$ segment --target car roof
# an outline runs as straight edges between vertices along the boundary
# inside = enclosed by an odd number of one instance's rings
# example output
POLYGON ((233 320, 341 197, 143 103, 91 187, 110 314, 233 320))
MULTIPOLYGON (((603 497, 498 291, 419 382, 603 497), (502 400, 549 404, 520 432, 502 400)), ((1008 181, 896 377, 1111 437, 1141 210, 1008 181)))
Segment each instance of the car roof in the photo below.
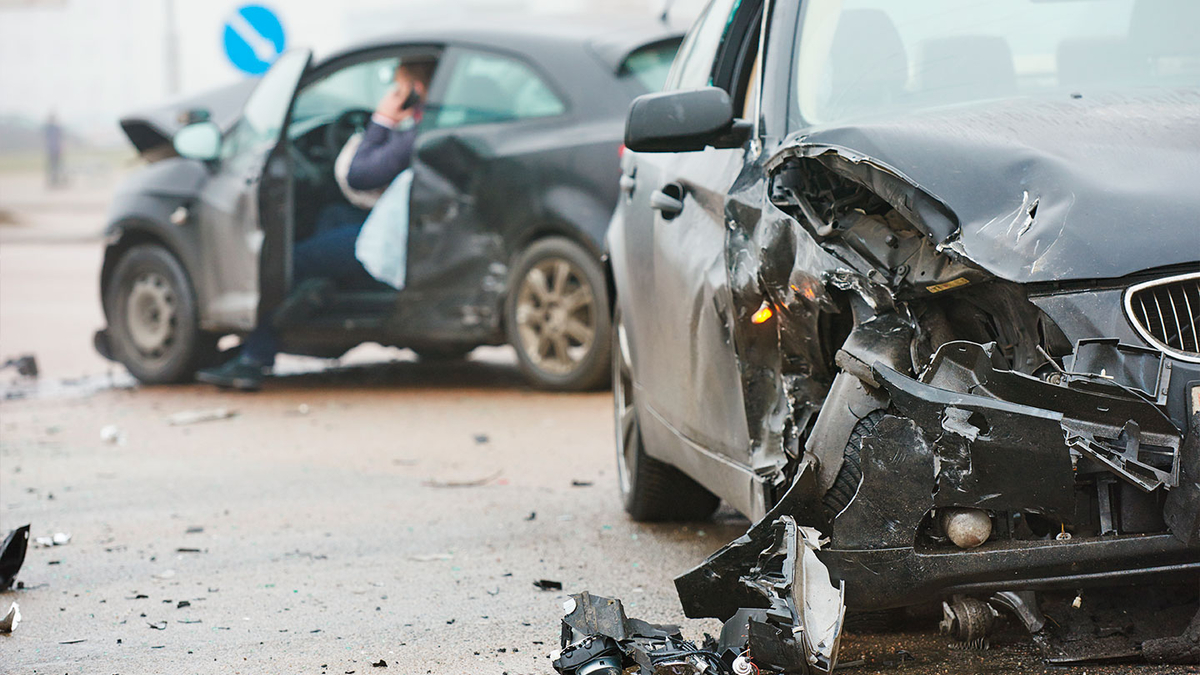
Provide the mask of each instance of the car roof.
POLYGON ((680 30, 656 21, 647 20, 541 17, 535 18, 506 15, 494 15, 450 22, 424 21, 399 31, 358 42, 353 46, 321 59, 326 62, 366 50, 409 44, 470 44, 523 53, 538 58, 584 47, 613 72, 617 71, 629 54, 644 46, 683 37, 680 30))

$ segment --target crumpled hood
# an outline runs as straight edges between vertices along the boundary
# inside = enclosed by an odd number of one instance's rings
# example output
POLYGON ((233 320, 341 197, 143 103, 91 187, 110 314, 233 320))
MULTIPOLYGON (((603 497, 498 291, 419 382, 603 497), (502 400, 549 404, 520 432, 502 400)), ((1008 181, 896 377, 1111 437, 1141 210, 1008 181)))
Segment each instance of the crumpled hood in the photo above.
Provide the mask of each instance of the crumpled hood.
POLYGON ((1178 90, 1148 89, 1061 99, 1022 98, 814 129, 796 138, 790 146, 826 146, 886 166, 943 203, 955 214, 959 232, 933 233, 946 244, 995 275, 1016 282, 1116 278, 1150 268, 1200 261, 1200 89, 1178 90))
POLYGON ((140 154, 149 159, 162 158, 154 153, 169 144, 175 133, 187 123, 187 112, 202 109, 208 112, 211 120, 224 130, 228 129, 240 114, 243 105, 258 82, 257 78, 250 78, 183 98, 152 108, 123 116, 119 121, 122 129, 140 154))

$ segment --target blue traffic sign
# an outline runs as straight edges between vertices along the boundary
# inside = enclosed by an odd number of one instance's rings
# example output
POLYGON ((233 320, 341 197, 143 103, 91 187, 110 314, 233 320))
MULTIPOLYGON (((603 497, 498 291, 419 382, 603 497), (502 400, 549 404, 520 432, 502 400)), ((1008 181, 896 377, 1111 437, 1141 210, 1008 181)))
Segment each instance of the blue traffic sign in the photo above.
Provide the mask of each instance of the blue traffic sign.
POLYGON ((249 75, 260 75, 266 72, 278 56, 284 51, 286 44, 285 32, 279 18, 269 9, 260 5, 249 4, 238 8, 227 20, 224 25, 223 38, 226 55, 235 67, 249 75))

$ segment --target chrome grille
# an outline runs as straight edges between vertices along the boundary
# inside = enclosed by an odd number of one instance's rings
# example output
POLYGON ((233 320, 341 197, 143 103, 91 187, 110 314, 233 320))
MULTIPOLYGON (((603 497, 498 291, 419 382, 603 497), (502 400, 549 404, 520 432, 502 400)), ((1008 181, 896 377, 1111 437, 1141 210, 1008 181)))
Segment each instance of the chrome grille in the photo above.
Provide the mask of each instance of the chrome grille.
POLYGON ((1200 362, 1200 273, 1192 273, 1138 284, 1128 289, 1125 296, 1126 311, 1132 323, 1142 337, 1155 346, 1167 353, 1186 360, 1200 362))

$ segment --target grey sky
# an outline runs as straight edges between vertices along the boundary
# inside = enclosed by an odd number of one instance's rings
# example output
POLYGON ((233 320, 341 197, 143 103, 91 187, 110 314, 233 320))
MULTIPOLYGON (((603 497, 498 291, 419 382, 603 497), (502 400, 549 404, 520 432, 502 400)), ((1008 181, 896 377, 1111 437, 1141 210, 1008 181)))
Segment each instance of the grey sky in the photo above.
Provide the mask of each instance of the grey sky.
MULTIPOLYGON (((290 45, 312 46, 320 55, 362 38, 402 26, 404 21, 430 17, 443 18, 483 12, 576 13, 627 13, 653 15, 662 10, 663 0, 334 0, 0 0, 0 115, 18 115, 40 121, 51 111, 82 135, 101 142, 114 140, 118 131, 114 122, 120 114, 165 100, 169 90, 166 64, 166 3, 174 1, 181 94, 218 85, 241 77, 224 56, 221 33, 226 19, 238 7, 249 2, 270 6, 282 19, 290 45)), ((677 0, 675 13, 681 18, 693 17, 701 0, 677 0)))

